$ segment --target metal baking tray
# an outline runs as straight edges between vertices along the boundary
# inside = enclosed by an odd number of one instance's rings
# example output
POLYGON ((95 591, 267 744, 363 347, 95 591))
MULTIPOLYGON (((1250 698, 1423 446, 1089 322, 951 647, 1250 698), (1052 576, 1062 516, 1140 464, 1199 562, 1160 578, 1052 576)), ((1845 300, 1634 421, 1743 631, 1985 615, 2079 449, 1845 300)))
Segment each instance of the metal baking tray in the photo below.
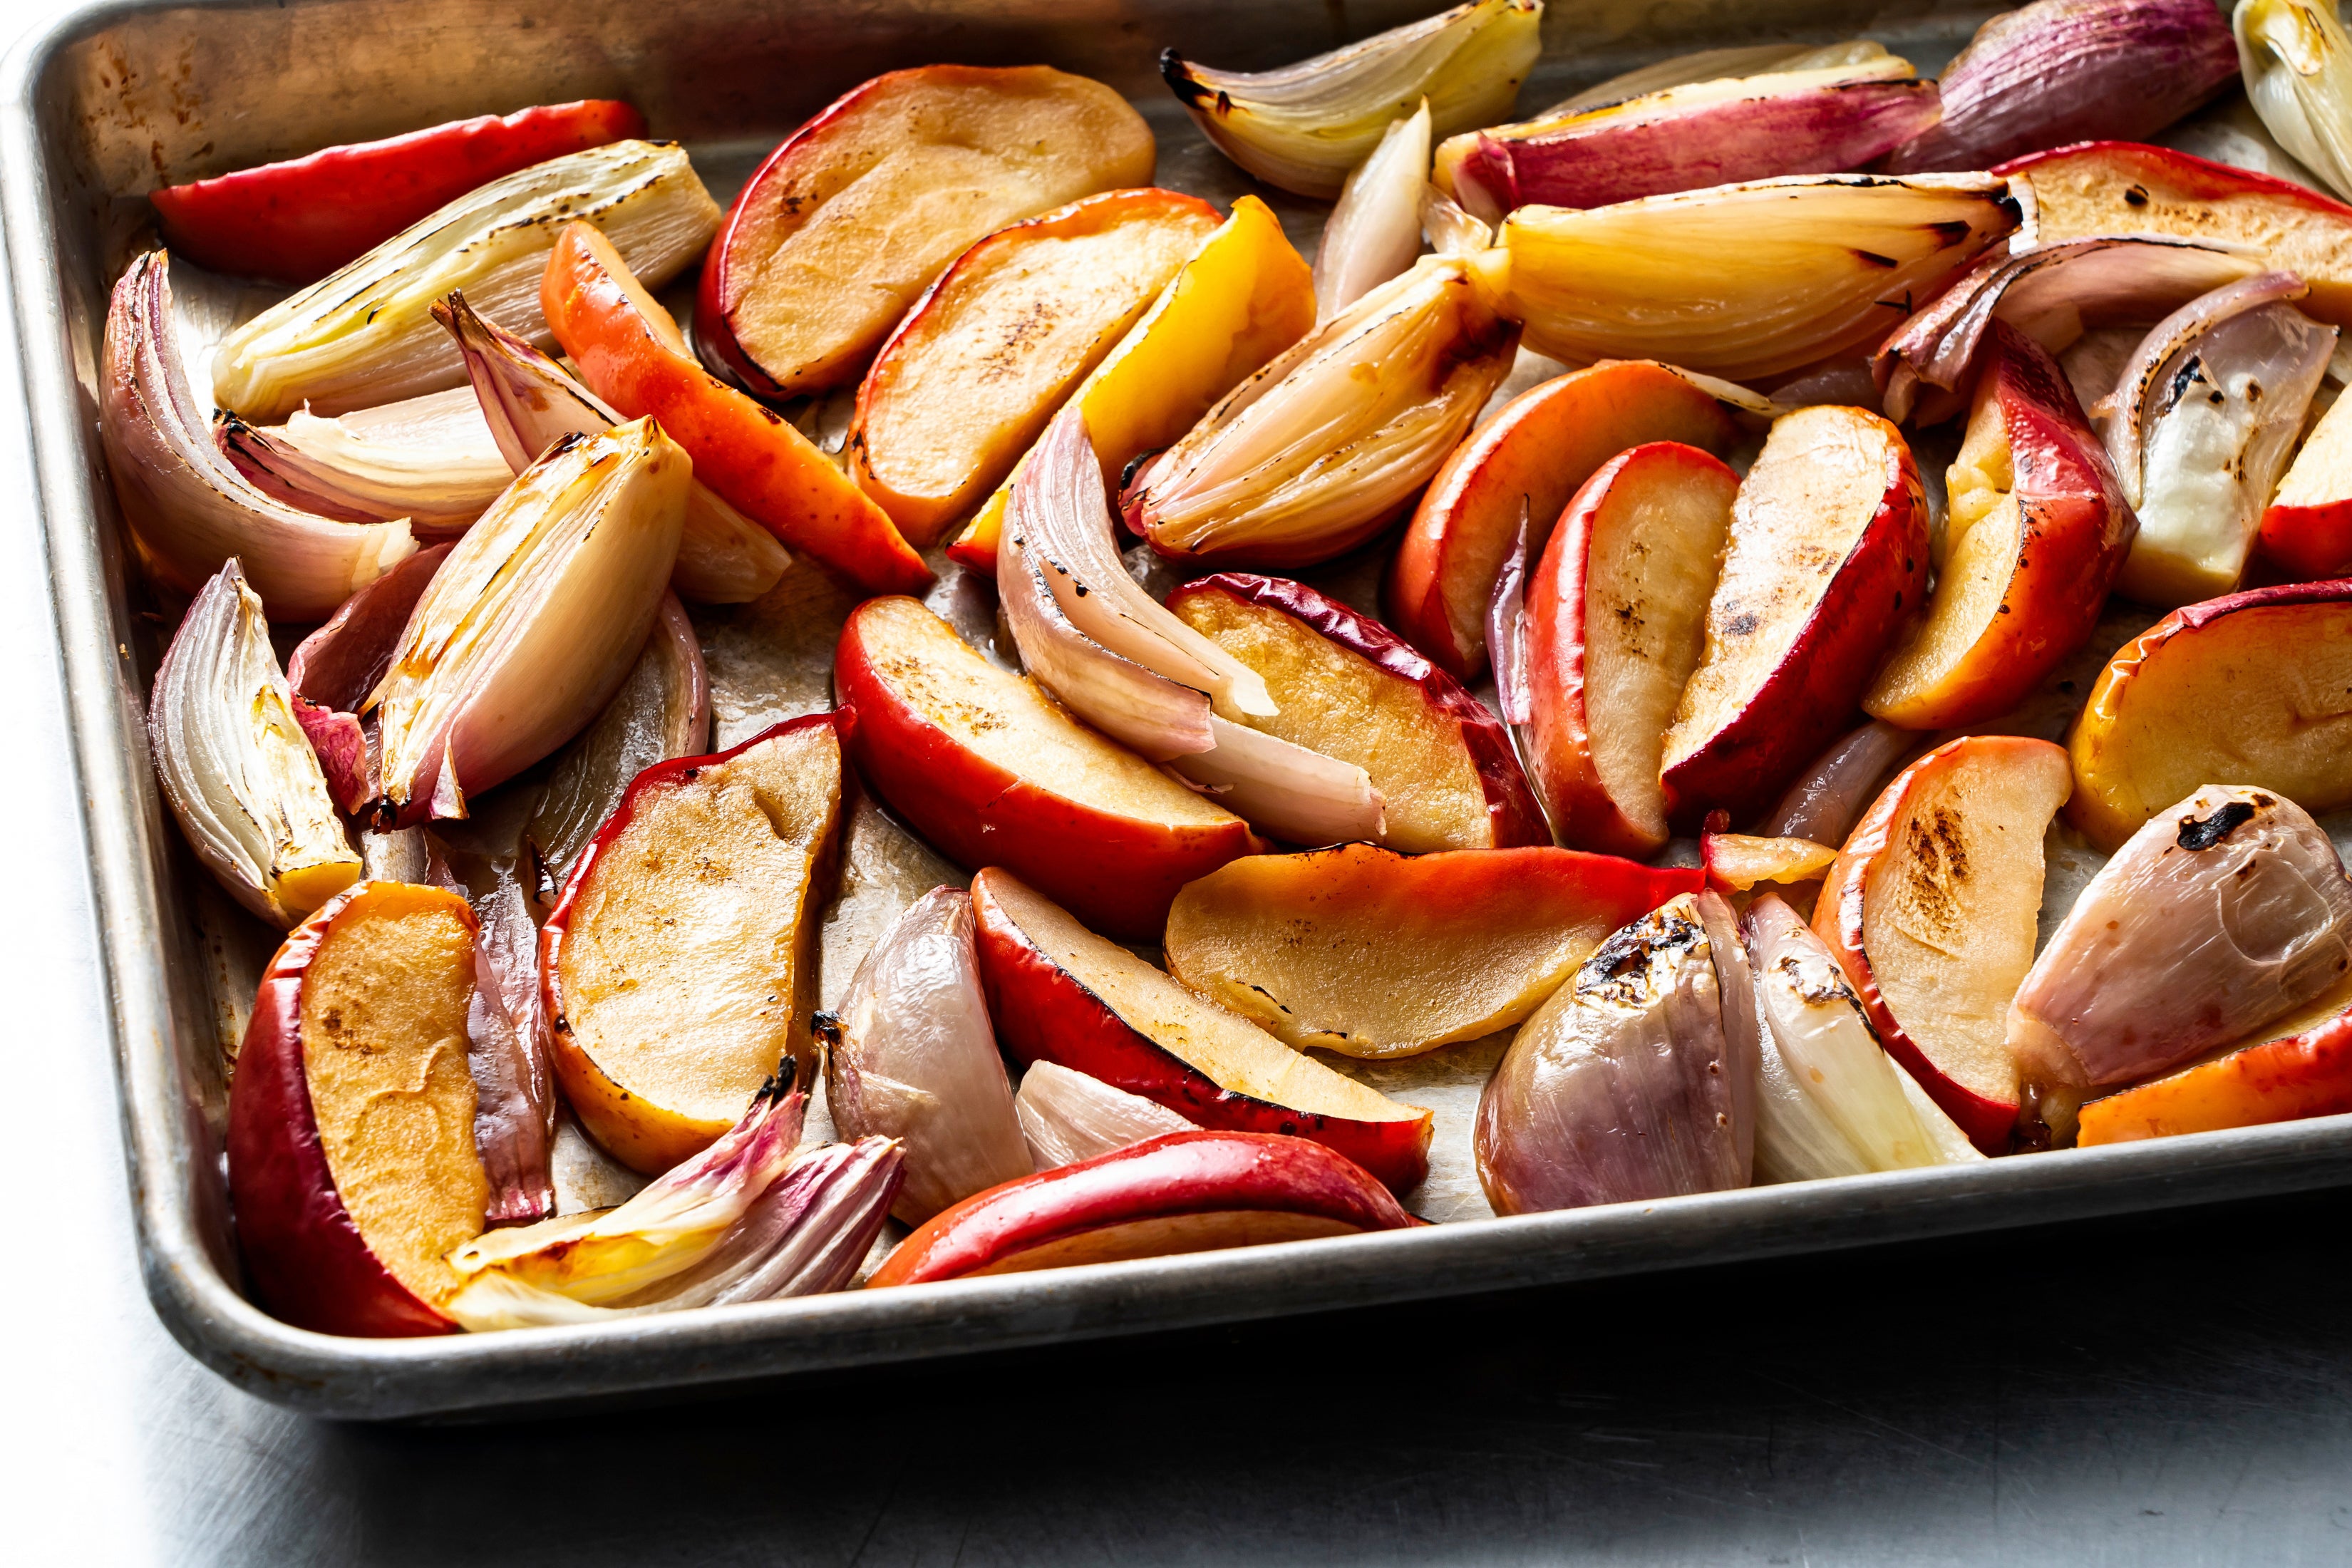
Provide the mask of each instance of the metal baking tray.
MULTIPOLYGON (((1573 1280, 2301 1190, 2352 1180, 2352 1117, 2042 1156, 1506 1219, 1487 1214, 1467 1169, 1466 1116, 1503 1037, 1361 1071, 1382 1088, 1438 1110, 1436 1171, 1412 1205, 1446 1224, 1403 1232, 688 1312, 600 1327, 402 1341, 346 1340, 288 1328, 245 1299, 230 1232, 223 1168, 224 1060, 270 937, 227 909, 165 824, 140 722, 163 626, 126 558, 95 435, 95 374, 108 286, 145 237, 144 193, 156 185, 456 117, 588 96, 627 97, 688 147, 722 201, 773 142, 841 90, 882 69, 936 61, 1050 63, 1109 81, 1139 103, 1160 138, 1159 182, 1224 201, 1252 186, 1199 138, 1158 80, 1153 59, 1165 44, 1233 67, 1275 66, 1435 10, 1437 0, 711 0, 658 8, 626 0, 329 0, 174 5, 131 2, 86 5, 17 48, 0 89, 0 193, 85 830, 142 1264, 154 1309, 187 1351, 240 1388, 318 1416, 374 1420, 549 1405, 805 1372, 1573 1280)), ((1733 43, 1871 36, 1936 70, 1992 7, 1831 0, 1553 0, 1528 108, 1660 54, 1733 43)), ((847 600, 824 579, 798 570, 767 602, 699 616, 713 673, 720 744, 827 701, 824 665, 847 600)), ((895 909, 954 871, 869 807, 853 827, 821 973, 831 995, 895 909)), ((994 622, 989 591, 947 574, 931 601, 984 647, 994 622)), ((1320 207, 1265 192, 1310 255, 1320 207)), ((1360 562, 1318 579, 1360 603, 1370 574, 1360 562)), ((563 1175, 573 1204, 604 1177, 582 1155, 563 1175)), ((2081 865, 2053 872, 2053 897, 2080 886, 2081 865)))

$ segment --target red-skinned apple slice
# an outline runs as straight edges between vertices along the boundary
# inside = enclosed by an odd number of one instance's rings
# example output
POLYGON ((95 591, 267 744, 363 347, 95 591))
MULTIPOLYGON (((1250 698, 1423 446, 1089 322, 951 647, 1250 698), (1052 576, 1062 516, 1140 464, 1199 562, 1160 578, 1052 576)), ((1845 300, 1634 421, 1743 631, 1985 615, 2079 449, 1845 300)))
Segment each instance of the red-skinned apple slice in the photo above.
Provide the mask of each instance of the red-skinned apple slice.
POLYGON ((1879 658, 1925 603, 1929 564, 1927 503, 1911 453, 1894 426, 1859 408, 1821 405, 1781 416, 1739 488, 1719 578, 1707 611, 1706 647, 1666 737, 1660 770, 1671 817, 1694 822, 1717 806, 1742 820, 1766 809, 1799 770, 1847 726, 1879 658))
POLYGON ((240 1247, 261 1304, 289 1323, 325 1333, 406 1337, 455 1331, 437 1304, 460 1286, 444 1255, 480 1233, 489 1184, 473 1139, 476 1095, 467 1058, 467 1012, 475 988, 474 916, 459 894, 419 886, 369 881, 332 899, 289 935, 264 973, 232 1080, 227 1142, 229 1184, 240 1247))
POLYGON ((1813 928, 1835 956, 1884 1046, 1982 1151, 2005 1152, 2018 1110, 2018 1070, 2005 1045, 2008 1005, 2032 963, 2042 886, 2044 833, 2072 787, 2064 752, 2047 742, 2010 736, 1969 736, 1940 746, 1898 774, 1858 824, 1830 872, 1815 910, 1813 928))
POLYGON ((1172 1133, 989 1189, 938 1215, 912 1233, 866 1282, 873 1289, 1409 1227, 1416 1223, 1376 1180, 1332 1150, 1303 1139, 1262 1133, 1204 1131, 1172 1133))
POLYGON ((832 879, 844 802, 840 748, 827 714, 788 721, 722 753, 662 762, 642 773, 575 864, 541 935, 541 977, 559 1082, 581 1123, 603 1148, 633 1169, 656 1174, 702 1151, 734 1125, 753 1094, 789 1055, 808 1081, 815 1060, 807 1024, 814 997, 816 933, 832 879))
POLYGON ((1927 731, 1971 726, 2009 710, 2092 634, 2138 528, 2103 444, 2092 429, 2059 367, 2036 342, 1998 320, 1988 335, 1964 443, 1949 473, 1947 555, 1927 611, 1879 671, 1863 702, 1869 714, 1908 729, 1927 731))
POLYGON ((1560 840, 1580 847, 1645 858, 1668 838, 1667 806, 1659 774, 1665 733, 1705 647, 1707 614, 1739 480, 1720 460, 1691 446, 1657 441, 1622 453, 1602 466, 1572 499, 1525 591, 1524 630, 1531 712, 1529 767, 1560 840))
POLYGON ((1036 440, 1064 400, 1114 348, 1221 220, 1210 204, 1172 191, 1145 188, 1104 193, 999 231, 965 250, 892 331, 861 384, 845 447, 851 478, 914 540, 931 540, 950 520, 970 513, 1036 440))
POLYGON ((2178 609, 2117 652, 2101 674, 2068 740, 2076 784, 2068 817, 2100 847, 2112 852, 2153 816, 2206 784, 2246 784, 2275 790, 2316 816, 2352 804, 2352 769, 2345 763, 2352 741, 2352 579, 2242 591, 2178 609))
POLYGON ((1432 1113, 1397 1103, 1285 1045, 1245 1019, 1195 995, 1171 977, 1082 926, 1067 912, 1003 869, 991 867, 976 877, 972 887, 981 974, 1003 1046, 1021 1062, 1054 1061, 1153 1101, 1213 1129, 1292 1134, 1325 1144, 1350 1159, 1393 1192, 1407 1192, 1426 1178, 1432 1113))
POLYGON ((1612 930, 1702 883, 1696 869, 1647 868, 1618 858, 1544 847, 1402 857, 1366 844, 1301 854, 1239 859, 1185 888, 1170 911, 1163 945, 1171 973, 1197 993, 1231 1008, 1296 1047, 1314 1047, 1367 1058, 1405 1057, 1511 1026, 1529 1016, 1612 930))
POLYGON ((854 486, 839 468, 780 416, 709 374, 693 359, 675 321, 628 269, 608 240, 589 224, 572 223, 559 236, 541 282, 541 301, 551 330, 590 388, 630 419, 650 416, 692 458, 695 479, 793 548, 803 550, 863 589, 877 592, 920 590, 933 576, 883 510, 854 486))
POLYGON ((2338 397, 2305 438, 2260 523, 2260 551, 2268 562, 2296 580, 2312 581, 2352 574, 2352 398, 2338 397))
POLYGON ((702 355, 759 396, 792 396, 849 382, 927 285, 971 244, 998 229, 1097 191, 1147 185, 1155 165, 1155 141, 1141 117, 1109 86, 1041 66, 998 68, 938 65, 887 73, 859 85, 808 121, 763 162, 728 212, 707 256, 693 323, 702 355))
POLYGON ((1171 901, 1183 884, 1260 846, 1245 823, 1072 717, 1030 680, 992 666, 961 640, 945 622, 912 599, 887 597, 858 605, 844 624, 835 659, 835 718, 849 754, 879 795, 927 840, 968 866, 1006 865, 1097 928, 1143 939, 1157 937, 1171 901))
POLYGON ((2033 153, 2000 164, 1991 171, 2032 190, 2034 216, 2030 241, 2043 245, 2105 235, 2155 234, 2249 246, 2264 255, 2271 268, 2297 274, 2312 286, 2304 307, 2311 315, 2340 326, 2352 326, 2352 207, 2299 184, 2163 148, 2128 142, 2094 142, 2033 153))
POLYGON ((1723 403, 1681 373, 1648 361, 1606 362, 1556 378, 1521 395, 1454 452, 1423 493, 1391 567, 1383 601, 1391 623, 1404 638, 1456 678, 1472 679, 1486 664, 1485 624, 1489 600, 1524 510, 1531 523, 1530 557, 1539 555, 1565 506, 1595 470, 1622 450, 1650 441, 1677 441, 1720 455, 1737 440, 1738 427, 1723 403))
POLYGON ((1271 718, 1250 720, 1253 728, 1364 769, 1385 805, 1383 844, 1406 853, 1548 844, 1550 837, 1506 733, 1492 714, 1454 680, 1381 626, 1311 588, 1286 579, 1230 573, 1195 581, 1168 595, 1166 608, 1258 673, 1280 711, 1271 718))
POLYGON ((1833 847, 1803 837, 1739 835, 1727 832, 1728 815, 1719 811, 1709 815, 1701 837, 1702 860, 1708 886, 1727 897, 1750 893, 1763 884, 1773 884, 1801 914, 1810 912, 1811 895, 1801 889, 1826 877, 1839 852, 1833 847))
POLYGON ((2223 1056, 2085 1104, 2081 1110, 2077 1146, 2090 1146, 2352 1112, 2352 974, 2326 993, 2223 1056))

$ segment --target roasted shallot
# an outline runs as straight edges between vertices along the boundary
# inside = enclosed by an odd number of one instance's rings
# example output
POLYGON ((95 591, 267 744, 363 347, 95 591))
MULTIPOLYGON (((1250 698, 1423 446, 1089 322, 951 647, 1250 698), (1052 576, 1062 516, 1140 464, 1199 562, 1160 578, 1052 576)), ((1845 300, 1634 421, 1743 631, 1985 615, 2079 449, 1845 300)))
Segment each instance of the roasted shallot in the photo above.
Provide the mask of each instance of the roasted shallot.
POLYGON ((1025 1068, 1014 1104, 1034 1170, 1042 1171, 1083 1162, 1111 1151, 1167 1134, 1192 1131, 1194 1124, 1167 1108, 1055 1062, 1041 1059, 1025 1068))
MULTIPOLYGON (((2234 15, 2234 35, 2248 100, 2277 143, 2341 196, 2352 197, 2352 36, 2347 36, 2336 0, 2239 0, 2234 15)), ((2179 0, 2179 4, 2207 9, 2201 0, 2179 0)))
POLYGON ((416 552, 345 602, 325 623, 296 647, 289 661, 287 678, 294 700, 294 710, 319 759, 337 805, 345 812, 358 814, 373 794, 376 775, 372 729, 359 712, 385 676, 407 621, 451 548, 445 543, 416 552))
POLYGON ((254 484, 289 505, 346 521, 373 522, 405 518, 420 531, 443 534, 462 531, 487 509, 511 480, 513 471, 501 456, 469 389, 454 388, 327 419, 298 408, 280 426, 259 427, 225 412, 215 416, 215 437, 232 461, 254 484))
POLYGON ((1372 289, 1408 270, 1420 252, 1423 197, 1428 184, 1432 144, 1429 107, 1425 100, 1413 113, 1391 122, 1368 159, 1349 174, 1326 225, 1316 257, 1314 277, 1318 318, 1328 321, 1372 289))

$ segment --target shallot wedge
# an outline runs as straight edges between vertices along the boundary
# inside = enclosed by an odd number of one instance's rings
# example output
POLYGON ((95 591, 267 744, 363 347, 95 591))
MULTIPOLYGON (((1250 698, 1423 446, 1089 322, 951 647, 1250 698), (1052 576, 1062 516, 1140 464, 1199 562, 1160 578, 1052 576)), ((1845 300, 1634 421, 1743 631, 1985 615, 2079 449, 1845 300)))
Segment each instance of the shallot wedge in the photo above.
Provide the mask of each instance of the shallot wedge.
POLYGON ((1743 1100, 1752 1103, 1755 1056, 1741 1056, 1723 1005, 1726 987, 1697 900, 1685 893, 1617 931, 1524 1026, 1481 1097, 1473 1134, 1479 1177, 1496 1211, 1509 1215, 1736 1188, 1750 1181, 1753 1128, 1738 1124, 1743 1100))
POLYGON ((428 842, 428 879, 467 899, 476 917, 475 990, 467 1009, 468 1064, 476 1086, 475 1143, 490 1186, 484 1224, 491 1227, 536 1222, 552 1215, 556 1206, 551 1165, 557 1104, 548 1024, 537 979, 538 932, 512 857, 479 858, 428 842))
POLYGON ((1782 1180, 1974 1162, 1985 1158, 1881 1047, 1859 1002, 1827 947, 1779 896, 1766 893, 1750 904, 1742 925, 1763 1023, 1764 1109, 1759 1131, 1759 1163, 1782 1180))
POLYGON ((974 1193, 1034 1173, 1033 1165, 983 997, 973 945, 974 919, 970 893, 959 887, 936 888, 908 908, 870 949, 829 1024, 821 1014, 818 1031, 827 1039, 828 1108, 845 1137, 896 1137, 904 1148, 906 1173, 892 1215, 911 1226, 974 1193))
POLYGON ((291 927, 359 878, 362 858, 349 843, 318 762, 295 716, 294 700, 274 654, 261 601, 248 586, 234 557, 195 596, 159 668, 147 715, 147 730, 162 793, 198 858, 240 904, 282 930, 291 927))
POLYGON ((1349 175, 1327 224, 1315 258, 1314 278, 1318 320, 1331 320, 1371 289, 1409 269, 1419 253, 1423 228, 1422 207, 1431 161, 1430 110, 1425 99, 1412 115, 1391 121, 1370 155, 1349 175))
POLYGON ((1921 736, 1874 719, 1836 741, 1795 782, 1757 831, 1768 837, 1801 838, 1831 846, 1842 845, 1854 825, 1906 756, 1920 743, 1921 736))
POLYGON ((336 803, 344 812, 357 814, 374 793, 375 770, 371 736, 358 711, 384 678, 410 615, 452 547, 444 543, 416 552, 352 596, 323 625, 294 648, 286 671, 296 714, 319 759, 336 803))
POLYGON ((1278 69, 1261 72, 1218 71, 1190 63, 1171 48, 1160 57, 1161 75, 1209 139, 1245 171, 1286 190, 1328 200, 1339 195, 1348 173, 1370 154, 1394 116, 1409 110, 1417 99, 1429 102, 1435 135, 1445 136, 1505 118, 1538 52, 1542 0, 1470 0, 1445 12, 1278 69))
POLYGON ((2066 346, 2089 321, 2143 321, 2169 312, 2199 296, 2258 272, 2260 258, 2215 245, 2152 236, 2100 237, 2060 243, 2017 254, 1994 252, 1903 324, 1874 354, 1871 367, 1884 395, 1886 416, 1899 422, 1909 416, 1924 385, 1949 393, 1962 386, 1993 321, 2005 320, 2046 345, 2066 346))
POLYGON ((1270 569, 1311 565, 1339 555, 1377 532, 1427 483, 1510 369, 1518 329, 1495 311, 1470 258, 1436 256, 1362 297, 1226 395, 1184 437, 1138 472, 1122 500, 1129 526, 1170 559, 1270 569))
POLYGON ((416 550, 407 521, 364 524, 341 521, 292 507, 257 488, 220 451, 210 435, 210 409, 193 394, 181 357, 163 251, 137 257, 113 288, 107 317, 100 388, 100 435, 113 488, 148 573, 164 587, 193 595, 234 557, 269 614, 288 621, 319 621, 416 550))
POLYGON ((2244 1036, 2321 993, 2352 969, 2352 884, 2329 837, 2300 806, 2273 792, 2243 785, 2207 785, 2144 825, 2085 887, 2030 970, 2009 1010, 2007 1040, 2025 1087, 2021 1123, 2030 1137, 2070 1140, 2077 1107, 2086 1092, 2149 1077, 2244 1036))
POLYGON ((1937 85, 1916 78, 1909 62, 1880 51, 1855 60, 1683 83, 1592 107, 1551 112, 1529 121, 1466 133, 1449 140, 1437 154, 1436 183, 1475 216, 1494 221, 1524 204, 1590 208, 1644 196, 1777 175, 1861 168, 1935 122, 1938 109, 1937 85))
POLYGON ((2284 471, 2337 340, 2336 329, 2312 321, 2288 302, 2309 292, 2300 278, 2273 271, 2201 295, 2159 322, 2128 362, 2113 392, 2092 409, 2140 527, 2116 588, 2136 601, 2167 609, 2226 593, 2237 585, 2256 537, 2261 517, 2284 471))
MULTIPOLYGON (((456 339, 479 410, 510 474, 520 474, 565 435, 595 435, 626 423, 614 408, 531 343, 482 318, 455 291, 431 307, 433 315, 456 339)), ((778 582, 792 558, 776 538, 697 479, 688 491, 673 583, 680 595, 704 603, 746 603, 763 595, 778 582)))
POLYGON ((298 408, 278 426, 255 426, 226 412, 215 415, 215 438, 230 459, 257 486, 291 506, 346 521, 373 522, 406 518, 416 530, 437 534, 460 531, 491 504, 511 480, 512 471, 497 447, 468 388, 453 389, 326 418, 298 408))
POLYGON ((638 775, 657 763, 709 752, 711 723, 709 681, 698 635, 675 594, 665 595, 645 646, 616 692, 594 721, 558 754, 523 833, 537 864, 537 885, 548 900, 638 775))
POLYGON ((1192 1131, 1194 1124, 1171 1110, 1055 1062, 1040 1059, 1025 1068, 1014 1104, 1034 1170, 1043 1171, 1075 1163, 1159 1136, 1192 1131))
POLYGON ((531 467, 453 549, 414 610, 388 673, 372 700, 381 716, 378 816, 395 826, 467 815, 467 795, 496 784, 541 759, 586 726, 611 699, 644 646, 676 557, 690 469, 688 457, 648 419, 597 436, 569 437, 531 467))
POLYGON ((2248 100, 2277 143, 2341 196, 2352 197, 2352 43, 2334 0, 2241 0, 2234 12, 2235 44, 2248 100))
POLYGON ((805 1097, 772 1082, 757 1095, 741 1121, 702 1153, 671 1170, 617 1208, 490 1232, 451 1253, 448 1262, 467 1282, 444 1306, 449 1316, 471 1331, 593 1322, 646 1313, 826 1292, 847 1285, 879 1232, 901 1177, 901 1152, 892 1141, 876 1138, 793 1153, 805 1112, 805 1097))
POLYGON ((2090 140, 2147 140, 2231 84, 2238 73, 2236 51, 2214 0, 2042 0, 1991 17, 1943 74, 1941 121, 1890 156, 1885 166, 1895 172, 1978 169, 2035 150, 2090 140))

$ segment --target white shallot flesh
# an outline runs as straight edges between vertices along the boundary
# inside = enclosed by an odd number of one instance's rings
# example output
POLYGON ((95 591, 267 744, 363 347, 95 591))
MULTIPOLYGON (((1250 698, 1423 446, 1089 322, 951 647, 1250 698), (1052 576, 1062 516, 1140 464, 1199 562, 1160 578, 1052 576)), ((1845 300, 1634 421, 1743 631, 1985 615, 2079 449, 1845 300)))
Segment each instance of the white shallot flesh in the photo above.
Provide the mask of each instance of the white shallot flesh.
POLYGON ((1164 1134, 1194 1131, 1196 1125, 1172 1110, 1060 1064, 1041 1059, 1025 1068, 1014 1104, 1034 1170, 1043 1171, 1076 1163, 1164 1134))
POLYGON ((1372 289, 1408 270, 1421 251, 1423 193, 1427 189, 1432 151, 1429 109, 1425 100, 1411 116, 1391 121, 1372 153, 1349 174, 1324 228, 1312 271, 1318 320, 1329 321, 1372 289))
POLYGON ((256 426, 226 411, 215 415, 215 436, 225 453, 255 485, 290 505, 347 521, 368 522, 406 518, 419 532, 441 536, 463 531, 502 493, 514 473, 497 447, 469 389, 461 387, 329 418, 295 409, 279 426, 256 426))
POLYGON ((373 794, 376 773, 370 726, 357 712, 386 674, 409 617, 451 547, 444 544, 419 551, 350 599, 293 650, 286 672, 297 718, 310 741, 338 805, 346 813, 359 813, 373 794))

